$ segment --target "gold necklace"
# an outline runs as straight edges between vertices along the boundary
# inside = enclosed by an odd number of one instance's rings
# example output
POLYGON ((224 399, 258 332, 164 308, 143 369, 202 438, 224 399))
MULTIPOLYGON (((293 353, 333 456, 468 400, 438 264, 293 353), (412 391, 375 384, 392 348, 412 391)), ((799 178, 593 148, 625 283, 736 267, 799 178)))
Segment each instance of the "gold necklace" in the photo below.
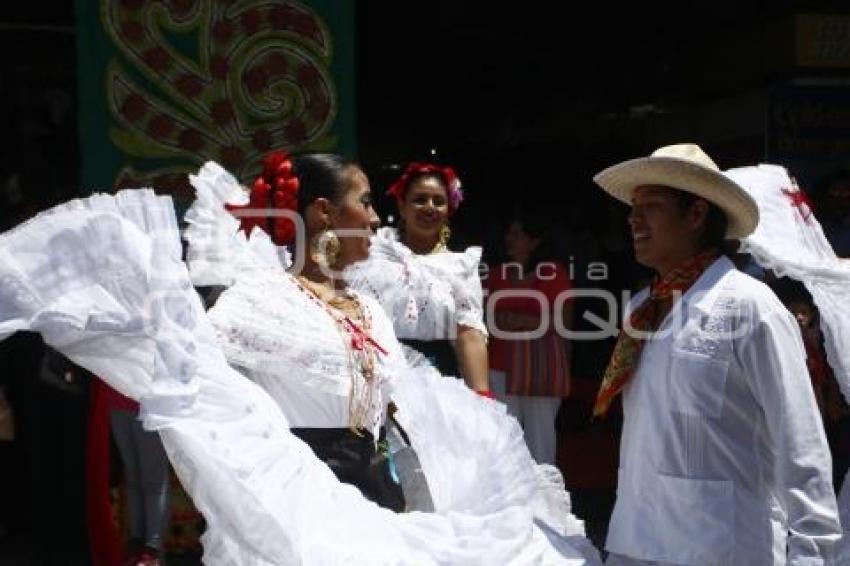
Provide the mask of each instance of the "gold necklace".
POLYGON ((351 377, 349 387, 349 427, 357 434, 361 428, 369 429, 367 418, 375 392, 374 382, 376 351, 387 356, 387 352, 370 336, 371 322, 366 309, 362 306, 355 295, 349 293, 347 299, 356 308, 358 323, 343 310, 330 304, 314 289, 312 283, 299 276, 293 276, 296 286, 313 302, 324 309, 334 321, 346 351, 349 373, 351 377), (355 375, 355 367, 359 367, 360 372, 365 382, 365 395, 361 395, 355 375))
POLYGON ((350 354, 360 358, 360 366, 365 378, 370 381, 374 374, 374 358, 376 350, 386 356, 386 352, 371 336, 371 322, 366 310, 355 295, 349 292, 342 296, 338 291, 334 290, 334 297, 327 300, 313 287, 313 283, 300 276, 295 276, 294 279, 299 289, 303 291, 314 303, 320 306, 330 315, 345 338, 346 346, 350 354))
POLYGON ((302 275, 295 276, 300 285, 308 290, 323 303, 339 311, 345 315, 362 324, 364 320, 362 309, 356 297, 348 291, 342 292, 330 287, 314 282, 302 275))
POLYGON ((448 251, 448 241, 452 232, 446 224, 440 228, 437 241, 429 251, 420 253, 414 250, 414 249, 410 242, 406 241, 406 235, 402 228, 399 228, 398 233, 398 241, 400 242, 417 255, 430 255, 436 253, 448 251))

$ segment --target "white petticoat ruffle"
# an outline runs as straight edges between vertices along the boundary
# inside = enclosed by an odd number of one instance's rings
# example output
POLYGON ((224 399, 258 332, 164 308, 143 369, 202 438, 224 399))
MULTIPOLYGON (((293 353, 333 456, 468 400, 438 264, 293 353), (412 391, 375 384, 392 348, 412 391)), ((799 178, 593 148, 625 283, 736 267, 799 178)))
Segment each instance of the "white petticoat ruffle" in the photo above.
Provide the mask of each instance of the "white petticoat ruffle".
MULTIPOLYGON (((215 285, 230 286, 241 277, 250 277, 256 269, 284 269, 291 264, 291 257, 285 248, 275 246, 268 235, 260 229, 255 229, 249 238, 241 231, 238 219, 224 208, 225 204, 234 205, 245 205, 248 201, 248 193, 232 175, 215 162, 206 162, 196 175, 189 175, 190 181, 196 192, 196 199, 184 217, 188 226, 184 235, 189 244, 186 260, 193 284, 197 286, 208 286, 215 285)), ((252 212, 241 210, 238 214, 249 214, 252 212)))
MULTIPOLYGON (((50 211, 0 237, 0 337, 24 328, 41 333, 50 344, 127 395, 141 401, 146 426, 159 431, 179 478, 210 525, 205 538, 205 562, 209 564, 570 564, 599 563, 584 540, 554 537, 549 528, 532 522, 533 509, 520 503, 529 496, 529 488, 520 485, 516 494, 505 494, 505 502, 517 501, 518 505, 499 507, 493 498, 480 502, 466 501, 458 494, 446 499, 466 508, 444 512, 395 514, 364 499, 357 488, 341 483, 304 443, 292 435, 283 413, 267 393, 228 366, 179 255, 179 240, 171 202, 141 189, 76 201, 50 211)), ((482 403, 469 407, 469 424, 492 418, 477 412, 482 403)), ((478 450, 487 451, 486 441, 480 439, 478 450)), ((518 458, 504 454, 508 466, 518 458)), ((505 440, 492 450, 497 455, 505 440)))
POLYGON ((0 236, 0 283, 3 289, 3 300, 0 304, 0 339, 22 328, 41 333, 47 343, 63 351, 69 358, 97 373, 110 373, 115 364, 110 349, 123 351, 122 373, 115 376, 112 386, 122 393, 135 399, 156 395, 161 402, 166 389, 177 403, 180 397, 194 395, 187 373, 194 341, 189 330, 197 315, 186 295, 190 288, 180 257, 181 251, 171 198, 156 196, 151 190, 124 191, 115 196, 95 195, 86 199, 77 199, 51 209, 0 236), (85 340, 96 340, 111 347, 103 349, 87 349, 85 340), (165 335, 172 340, 158 340, 165 335))
POLYGON ((570 499, 559 470, 553 466, 535 464, 524 441, 523 432, 516 420, 508 415, 504 404, 481 399, 459 380, 442 376, 427 364, 409 369, 398 368, 399 378, 394 381, 392 398, 398 409, 396 417, 409 436, 427 478, 435 510, 439 512, 462 511, 478 514, 492 513, 509 506, 519 505, 531 508, 536 520, 561 536, 585 536, 583 523, 572 515, 570 499))

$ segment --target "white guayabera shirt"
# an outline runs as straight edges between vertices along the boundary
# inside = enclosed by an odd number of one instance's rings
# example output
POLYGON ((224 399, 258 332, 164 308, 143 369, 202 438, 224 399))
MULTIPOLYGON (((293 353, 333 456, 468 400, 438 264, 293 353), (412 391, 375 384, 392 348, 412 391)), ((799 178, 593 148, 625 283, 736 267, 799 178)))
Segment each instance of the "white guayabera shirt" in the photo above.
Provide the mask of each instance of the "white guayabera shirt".
MULTIPOLYGON (((639 560, 703 566, 719 564, 824 564, 841 532, 831 478, 831 459, 805 362, 805 352, 795 320, 766 285, 736 270, 728 259, 722 256, 703 273, 644 347, 636 373, 623 395, 625 421, 622 439, 617 500, 609 528, 606 550, 639 560)), ((631 302, 634 308, 648 296, 643 291, 631 302)))

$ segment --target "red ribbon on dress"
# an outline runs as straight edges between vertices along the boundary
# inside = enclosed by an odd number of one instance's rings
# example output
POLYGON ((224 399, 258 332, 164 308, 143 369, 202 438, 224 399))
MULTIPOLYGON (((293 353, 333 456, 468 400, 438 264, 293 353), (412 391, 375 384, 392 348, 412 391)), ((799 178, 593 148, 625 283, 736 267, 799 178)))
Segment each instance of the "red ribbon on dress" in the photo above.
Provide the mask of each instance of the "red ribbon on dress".
POLYGON ((813 204, 806 193, 795 187, 795 190, 782 189, 782 193, 788 197, 792 206, 800 210, 800 213, 804 220, 808 223, 814 208, 813 204), (802 209, 805 204, 806 210, 802 209))
POLYGON ((382 347, 366 332, 358 325, 351 320, 348 316, 344 316, 343 319, 347 326, 352 337, 352 347, 358 351, 363 350, 366 345, 370 344, 375 348, 383 355, 388 355, 388 352, 382 347))

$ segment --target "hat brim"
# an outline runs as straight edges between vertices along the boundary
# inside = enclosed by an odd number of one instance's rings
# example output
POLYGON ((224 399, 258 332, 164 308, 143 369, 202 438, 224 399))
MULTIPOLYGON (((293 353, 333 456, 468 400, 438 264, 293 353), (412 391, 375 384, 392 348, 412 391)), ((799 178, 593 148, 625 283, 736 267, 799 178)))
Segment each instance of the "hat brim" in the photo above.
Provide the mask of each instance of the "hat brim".
POLYGON ((623 162, 607 168, 596 175, 593 180, 610 195, 631 206, 635 187, 647 185, 666 186, 694 194, 716 205, 723 210, 728 219, 726 239, 742 239, 754 231, 758 223, 759 215, 757 204, 743 188, 722 173, 685 160, 668 157, 644 157, 623 162))

